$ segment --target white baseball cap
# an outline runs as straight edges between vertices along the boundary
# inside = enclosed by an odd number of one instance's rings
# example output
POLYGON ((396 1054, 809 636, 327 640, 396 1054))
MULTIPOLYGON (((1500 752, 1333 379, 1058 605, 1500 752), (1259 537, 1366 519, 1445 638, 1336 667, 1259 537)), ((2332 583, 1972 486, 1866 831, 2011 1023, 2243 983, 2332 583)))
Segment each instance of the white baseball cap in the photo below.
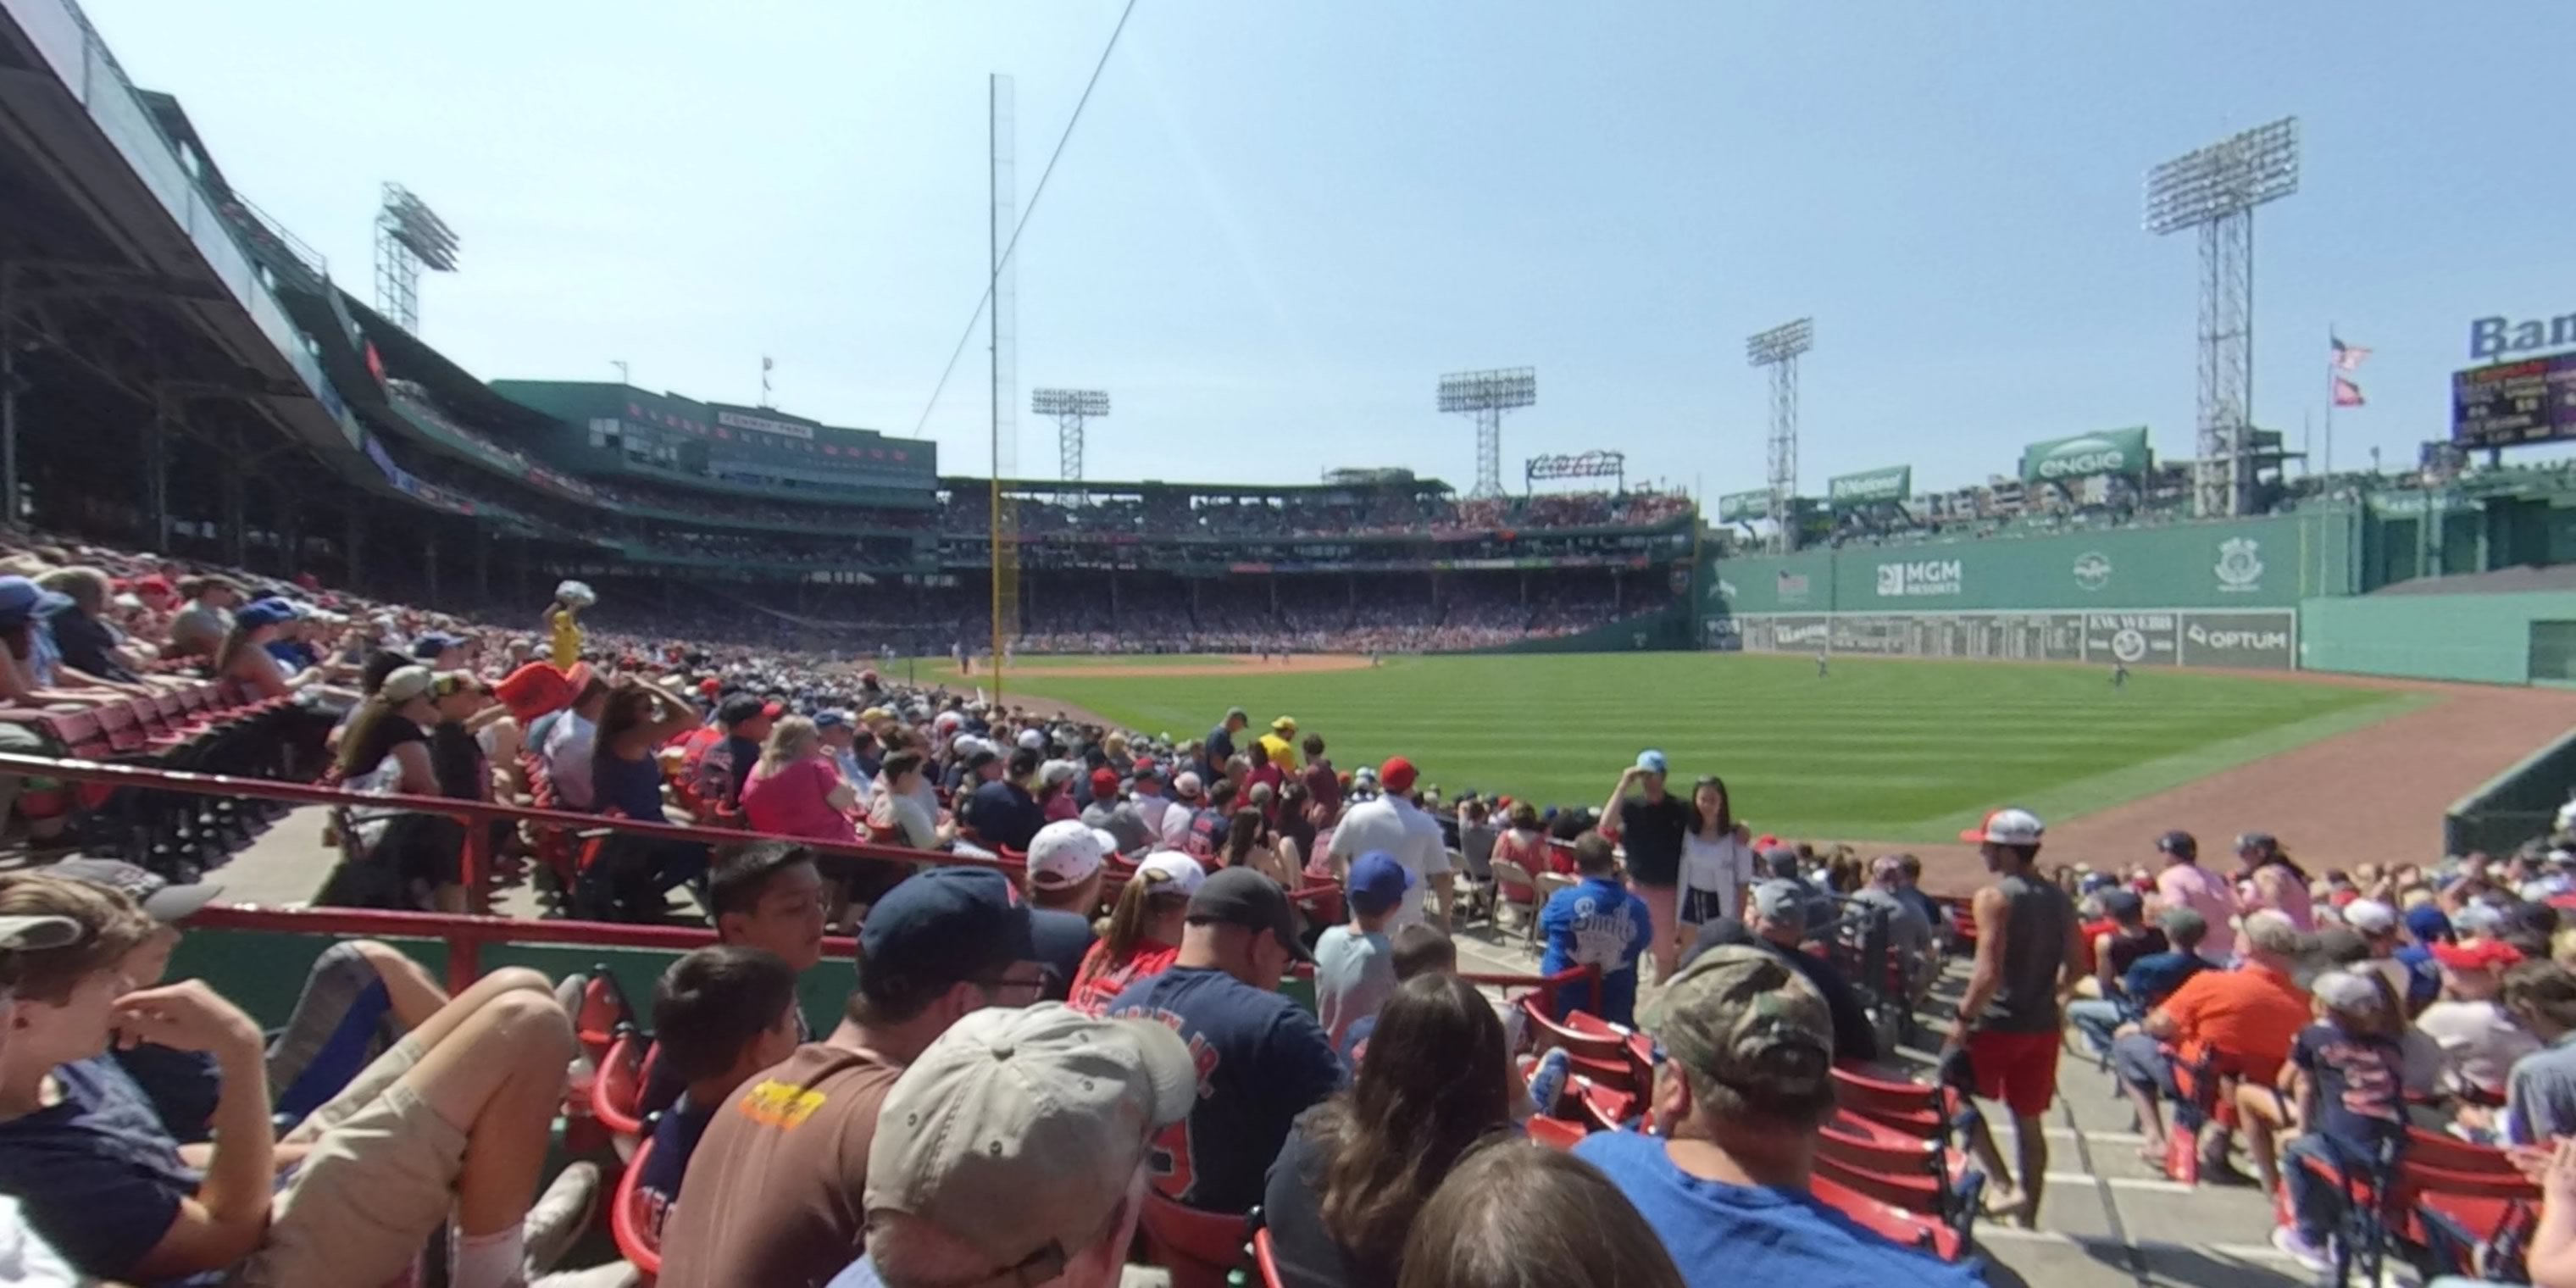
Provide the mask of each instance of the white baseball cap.
POLYGON ((1188 1046, 1174 1029, 1146 1019, 1096 1020, 1054 1002, 1022 1008, 989 1008, 964 1016, 907 1067, 886 1098, 868 1160, 864 1205, 869 1212, 894 1211, 920 1218, 1026 1282, 1051 1280, 1105 1236, 1160 1128, 1183 1121, 1198 1098, 1198 1074, 1188 1046))
POLYGON ((1152 853, 1140 864, 1136 879, 1142 879, 1147 872, 1159 872, 1167 878, 1175 893, 1185 896, 1194 895, 1206 879, 1206 869, 1196 858, 1178 851, 1165 850, 1152 853))
POLYGON ((1990 812, 1978 827, 1965 830, 1959 836, 1964 842, 2026 846, 2040 844, 2045 826, 2037 816, 2025 810, 2007 807, 1990 812))
POLYGON ((1017 746, 1023 749, 1042 750, 1046 744, 1045 735, 1039 730, 1032 728, 1021 731, 1017 737, 1017 746))
POLYGON ((84 932, 79 923, 69 918, 57 916, 11 916, 0 916, 0 950, 38 950, 65 947, 79 940, 84 932))
POLYGON ((2341 914, 2343 922, 2353 930, 2370 935, 2386 934, 2394 930, 2398 921, 2396 911, 2384 902, 2368 899, 2357 899, 2343 907, 2341 914))
POLYGON ((1100 870, 1115 844, 1103 845, 1106 833, 1075 820, 1061 820, 1042 827, 1031 840, 1027 853, 1028 872, 1034 885, 1060 889, 1078 885, 1100 870))

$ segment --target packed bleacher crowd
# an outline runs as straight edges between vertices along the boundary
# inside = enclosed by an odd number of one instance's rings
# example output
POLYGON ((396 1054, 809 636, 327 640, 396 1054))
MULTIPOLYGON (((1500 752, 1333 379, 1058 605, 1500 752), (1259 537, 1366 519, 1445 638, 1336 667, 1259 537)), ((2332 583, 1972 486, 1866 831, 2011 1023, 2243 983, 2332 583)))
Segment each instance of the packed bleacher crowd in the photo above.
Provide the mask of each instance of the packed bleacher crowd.
MULTIPOLYGON (((1236 709, 1195 739, 1078 724, 783 651, 590 629, 588 588, 567 583, 535 632, 59 545, 0 557, 0 688, 23 752, 64 722, 216 684, 279 715, 261 771, 345 786, 335 901, 451 911, 518 871, 584 918, 711 924, 717 944, 675 960, 617 1044, 614 987, 503 969, 450 996, 400 952, 359 940, 329 950, 275 1036, 200 981, 163 981, 186 918, 216 895, 221 854, 150 847, 0 877, 0 1272, 22 1282, 400 1282, 443 1231, 447 1283, 883 1284, 1217 1282, 1237 1263, 1284 1285, 1978 1283, 1975 1218, 2036 1221, 2063 1051, 2091 1052, 2135 1104, 2146 1160, 2189 1185, 2239 1184, 2280 1211, 2279 1250, 2322 1274, 2387 1251, 2437 1269, 2576 1286, 2576 926, 2576 816, 2513 856, 2310 872, 2275 838, 2250 834, 2205 866, 2195 837, 2169 832, 2140 866, 2044 867, 2041 821, 2001 809, 1967 831, 1993 879, 1962 906, 1928 898, 1915 863, 1756 837, 1714 775, 1681 787, 1661 753, 1642 752, 1595 807, 1439 792, 1405 758, 1343 769, 1320 731, 1236 709), (367 801, 395 791, 706 826, 745 839, 712 844, 530 821, 502 837, 494 873, 468 872, 462 825, 367 801), (589 1161, 541 1181, 571 1083, 629 1134, 615 1197, 589 1161), (1454 937, 1479 924, 1539 947, 1538 972, 1501 1006, 1461 976, 1454 937), (836 930, 856 937, 857 984, 838 1018, 812 1027, 794 997, 836 930), (1911 1081, 1886 1062, 1946 1002, 1934 1076, 1911 1081), (623 1260, 556 1268, 605 1205, 623 1260)), ((15 811, 42 861, 65 821, 25 779, 15 811)))

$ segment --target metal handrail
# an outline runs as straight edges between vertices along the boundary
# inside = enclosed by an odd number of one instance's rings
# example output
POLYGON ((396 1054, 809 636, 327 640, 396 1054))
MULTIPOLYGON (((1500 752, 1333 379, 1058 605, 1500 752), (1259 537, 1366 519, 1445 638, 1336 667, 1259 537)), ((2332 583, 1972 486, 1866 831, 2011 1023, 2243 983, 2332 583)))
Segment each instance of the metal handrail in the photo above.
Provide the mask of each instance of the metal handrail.
MULTIPOLYGON (((0 752, 0 773, 184 794, 270 800, 293 804, 408 810, 454 818, 464 826, 464 878, 473 912, 461 914, 346 908, 266 908, 249 905, 212 905, 190 918, 190 926, 276 932, 442 939, 448 946, 450 985, 459 989, 480 976, 480 947, 493 943, 557 944, 687 951, 716 942, 711 928, 489 916, 487 880, 491 861, 488 830, 473 823, 520 822, 585 831, 607 831, 724 846, 774 839, 832 854, 929 866, 980 865, 1017 877, 1025 862, 868 843, 822 842, 791 836, 624 819, 442 797, 358 793, 339 787, 0 752)), ((1598 977, 1598 967, 1579 967, 1554 974, 1473 972, 1461 976, 1482 986, 1533 988, 1551 1005, 1560 987, 1598 977)), ((832 936, 823 944, 826 955, 857 957, 856 940, 832 936)), ((1332 893, 1338 887, 1324 885, 1289 891, 1292 900, 1332 893)), ((1112 870, 1112 889, 1126 878, 1112 870)), ((1297 975, 1311 975, 1312 966, 1299 966, 1297 975)))

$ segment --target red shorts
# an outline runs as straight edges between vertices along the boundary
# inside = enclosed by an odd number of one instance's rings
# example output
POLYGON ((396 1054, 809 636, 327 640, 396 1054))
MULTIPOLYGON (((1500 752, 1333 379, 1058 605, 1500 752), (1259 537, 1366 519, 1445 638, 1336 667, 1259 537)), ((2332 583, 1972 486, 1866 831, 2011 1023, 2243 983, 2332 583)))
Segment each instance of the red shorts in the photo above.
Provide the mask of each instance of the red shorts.
POLYGON ((2035 1117, 2047 1111, 2054 1098, 2061 1034, 1978 1031, 1970 1033, 1966 1046, 1978 1096, 2002 1101, 2016 1117, 2035 1117))

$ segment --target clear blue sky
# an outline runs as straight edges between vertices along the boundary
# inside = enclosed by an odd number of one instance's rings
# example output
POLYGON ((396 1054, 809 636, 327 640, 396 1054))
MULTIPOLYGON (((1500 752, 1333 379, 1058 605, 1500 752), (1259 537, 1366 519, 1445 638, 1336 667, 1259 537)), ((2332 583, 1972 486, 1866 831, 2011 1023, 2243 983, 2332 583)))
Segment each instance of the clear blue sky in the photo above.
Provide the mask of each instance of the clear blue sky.
MULTIPOLYGON (((1745 334, 1805 314, 1818 320, 1804 371, 1803 491, 1839 472, 1911 462, 1919 491, 2010 471, 2026 441, 2145 422, 2161 453, 2188 454, 2194 405, 2195 243, 2140 231, 2141 175, 2155 161, 2287 113, 2304 119, 2303 189, 2257 217, 2257 421, 2292 434, 2323 411, 2327 326, 2378 352, 2359 375, 2372 405, 2338 416, 2337 461, 2412 463, 2416 442, 2447 431, 2449 370, 2466 365, 2469 319, 2576 311, 2565 223, 2576 175, 2553 161, 2563 97, 2545 54, 2576 41, 2576 4, 2498 0, 2479 4, 1838 0, 1606 5, 1461 0, 1141 1, 1019 250, 1019 399, 1040 384, 1109 388, 1117 413, 1091 431, 1091 477, 1308 481, 1326 466, 1402 465, 1464 485, 1473 479, 1472 430, 1432 408, 1441 371, 1526 364, 1539 369, 1540 403, 1505 422, 1505 476, 1537 452, 1624 448, 1637 478, 1729 491, 1761 483, 1766 389, 1741 356, 1745 334)), ((763 353, 776 356, 779 406, 833 422, 910 433, 982 287, 986 250, 985 73, 1015 74, 1023 204, 1116 17, 1117 0, 744 0, 736 5, 88 0, 88 11, 137 83, 179 95, 233 183, 324 254, 345 286, 370 294, 370 219, 383 179, 410 185, 461 234, 463 272, 424 285, 424 337, 481 376, 610 379, 620 358, 646 387, 749 403, 763 353)), ((980 334, 928 423, 948 470, 986 466, 985 369, 980 334)), ((1054 426, 1021 412, 1021 472, 1053 474, 1054 426)))

